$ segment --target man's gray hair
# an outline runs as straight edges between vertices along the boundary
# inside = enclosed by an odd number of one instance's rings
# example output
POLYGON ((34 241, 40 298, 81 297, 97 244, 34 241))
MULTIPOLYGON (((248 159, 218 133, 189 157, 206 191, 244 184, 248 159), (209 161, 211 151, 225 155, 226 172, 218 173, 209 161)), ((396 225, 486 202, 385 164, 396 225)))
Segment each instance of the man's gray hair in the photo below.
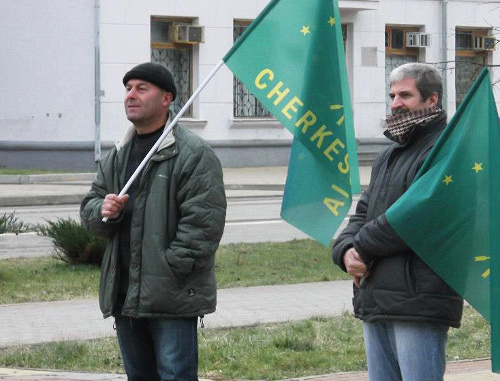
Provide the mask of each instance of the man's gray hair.
POLYGON ((407 63, 395 68, 390 74, 390 87, 394 83, 402 81, 405 78, 411 78, 415 79, 417 89, 420 92, 422 101, 427 100, 435 92, 438 96, 437 106, 442 109, 442 99, 443 91, 442 78, 437 69, 432 65, 424 63, 407 63))

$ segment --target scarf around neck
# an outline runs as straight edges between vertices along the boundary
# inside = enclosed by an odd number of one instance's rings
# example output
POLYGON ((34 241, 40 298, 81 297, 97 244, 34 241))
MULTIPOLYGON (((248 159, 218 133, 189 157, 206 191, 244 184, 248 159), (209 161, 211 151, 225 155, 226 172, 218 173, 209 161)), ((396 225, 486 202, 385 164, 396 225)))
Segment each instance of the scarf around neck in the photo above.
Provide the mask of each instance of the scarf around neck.
POLYGON ((415 126, 423 125, 435 119, 440 113, 441 109, 436 106, 394 115, 391 115, 386 118, 388 132, 396 142, 403 144, 407 142, 410 133, 415 126))

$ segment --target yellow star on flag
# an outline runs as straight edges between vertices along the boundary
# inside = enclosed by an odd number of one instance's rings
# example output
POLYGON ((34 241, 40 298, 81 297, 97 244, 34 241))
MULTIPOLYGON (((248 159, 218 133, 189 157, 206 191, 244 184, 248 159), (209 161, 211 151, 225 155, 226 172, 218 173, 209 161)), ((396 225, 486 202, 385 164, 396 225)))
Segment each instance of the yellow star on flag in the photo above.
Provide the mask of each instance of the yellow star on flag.
POLYGON ((330 16, 329 21, 328 19, 328 23, 329 23, 331 27, 333 27, 335 23, 335 18, 330 16))
POLYGON ((471 168, 477 173, 483 170, 482 165, 482 163, 475 163, 474 167, 471 168))
MULTIPOLYGON (((476 262, 488 261, 491 258, 487 256, 476 256, 475 259, 476 262)), ((490 274, 491 270, 489 269, 488 269, 481 274, 481 275, 483 278, 487 278, 490 274)))
POLYGON ((447 176, 449 175, 445 175, 445 177, 443 181, 446 185, 447 187, 449 184, 449 183, 453 182, 452 177, 451 175, 447 176))
POLYGON ((304 36, 312 32, 310 32, 310 27, 308 26, 303 26, 301 30, 300 29, 301 34, 302 32, 304 36))

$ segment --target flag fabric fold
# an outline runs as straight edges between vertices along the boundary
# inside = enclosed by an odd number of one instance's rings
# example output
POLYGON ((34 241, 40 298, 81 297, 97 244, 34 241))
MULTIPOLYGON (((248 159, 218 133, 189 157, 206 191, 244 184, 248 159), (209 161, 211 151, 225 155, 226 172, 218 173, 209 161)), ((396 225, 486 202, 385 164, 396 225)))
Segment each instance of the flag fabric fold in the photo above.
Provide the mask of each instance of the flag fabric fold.
POLYGON ((481 73, 424 163, 409 189, 386 213, 387 220, 409 247, 455 290, 491 323, 492 335, 491 345, 493 371, 498 372, 500 368, 500 326, 500 296, 499 281, 500 267, 498 258, 500 247, 500 124, 491 85, 489 72, 486 67, 481 73))
POLYGON ((273 0, 269 4, 247 29, 223 60, 239 79, 254 95, 294 136, 281 214, 284 219, 321 243, 328 247, 335 232, 347 214, 352 202, 352 194, 360 191, 357 157, 339 11, 337 0, 273 0))

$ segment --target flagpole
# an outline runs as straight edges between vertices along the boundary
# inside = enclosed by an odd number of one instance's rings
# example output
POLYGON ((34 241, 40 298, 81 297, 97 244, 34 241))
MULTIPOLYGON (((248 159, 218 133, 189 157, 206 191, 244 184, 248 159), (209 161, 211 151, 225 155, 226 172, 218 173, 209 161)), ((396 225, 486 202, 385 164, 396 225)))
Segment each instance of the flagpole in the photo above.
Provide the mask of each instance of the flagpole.
MULTIPOLYGON (((162 134, 145 157, 139 165, 118 195, 119 197, 124 196, 132 184, 146 165, 149 160, 155 153, 158 148, 162 142, 170 132, 178 121, 184 114, 193 102, 194 100, 204 88, 208 83, 215 75, 220 68, 224 65, 224 61, 222 59, 212 70, 209 74, 205 79, 194 92, 185 104, 174 118, 166 128, 162 134)), ((104 217, 102 221, 107 223, 108 217, 104 217)))

